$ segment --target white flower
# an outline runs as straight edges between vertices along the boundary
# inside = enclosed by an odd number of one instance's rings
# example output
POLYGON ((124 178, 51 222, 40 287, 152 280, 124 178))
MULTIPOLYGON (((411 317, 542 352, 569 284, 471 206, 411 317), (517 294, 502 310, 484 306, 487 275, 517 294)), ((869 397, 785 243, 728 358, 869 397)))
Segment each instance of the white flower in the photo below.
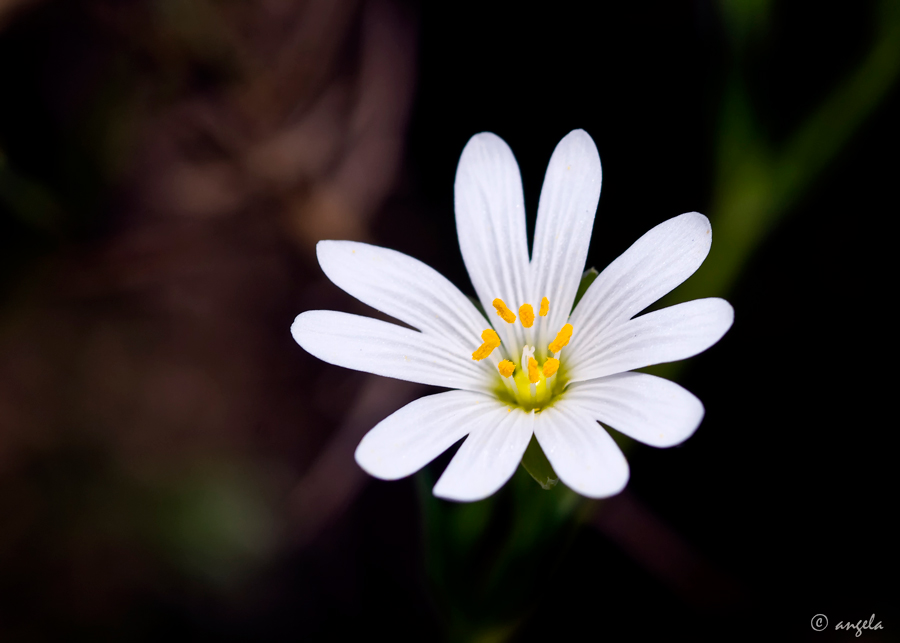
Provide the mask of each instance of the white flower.
POLYGON ((495 333, 471 301, 439 273, 409 256, 380 247, 348 241, 321 241, 316 248, 322 270, 335 284, 359 300, 419 330, 332 310, 302 312, 292 324, 292 336, 306 351, 329 363, 384 376, 454 389, 418 399, 383 420, 364 437, 356 451, 356 462, 370 474, 383 479, 399 479, 420 469, 460 439, 468 436, 434 487, 436 496, 459 501, 477 501, 497 491, 514 473, 533 434, 562 481, 578 493, 591 497, 606 497, 622 491, 630 473, 624 456, 598 420, 643 443, 662 448, 678 444, 695 432, 705 412, 697 397, 670 381, 629 370, 690 357, 715 344, 733 324, 733 308, 719 298, 695 300, 634 317, 689 277, 705 259, 712 241, 709 219, 694 212, 675 217, 651 229, 600 274, 571 312, 584 267, 601 185, 601 166, 596 148, 588 133, 577 129, 561 140, 550 159, 539 203, 533 252, 529 261, 522 187, 516 159, 504 141, 490 132, 474 135, 462 152, 455 183, 456 222, 462 255, 479 300, 489 314, 495 333))

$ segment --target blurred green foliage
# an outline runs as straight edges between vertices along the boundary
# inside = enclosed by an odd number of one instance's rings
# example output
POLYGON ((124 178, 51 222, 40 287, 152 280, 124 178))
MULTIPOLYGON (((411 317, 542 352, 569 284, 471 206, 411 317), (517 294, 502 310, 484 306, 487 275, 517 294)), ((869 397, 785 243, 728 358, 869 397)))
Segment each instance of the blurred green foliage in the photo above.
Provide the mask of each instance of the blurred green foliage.
POLYGON ((551 582, 551 573, 562 556, 580 521, 591 512, 595 503, 560 485, 549 492, 541 492, 532 477, 521 466, 508 484, 496 494, 484 500, 472 503, 450 503, 437 498, 430 492, 436 481, 433 467, 428 467, 416 476, 425 529, 426 567, 431 585, 445 619, 449 640, 490 642, 507 640, 515 631, 517 624, 527 616, 528 607, 540 604, 542 597, 556 591, 551 582))
POLYGON ((827 98, 804 119, 785 141, 777 144, 771 141, 754 110, 754 103, 746 72, 752 36, 766 30, 771 3, 765 0, 723 0, 721 4, 732 46, 734 63, 729 70, 720 109, 717 143, 716 177, 708 215, 714 227, 714 241, 709 257, 695 275, 663 301, 663 305, 695 298, 726 295, 734 285, 753 252, 804 195, 877 107, 896 81, 900 65, 900 4, 894 0, 882 0, 874 19, 876 33, 869 51, 853 72, 835 87, 827 98))
POLYGON ((157 509, 147 527, 153 536, 152 541, 164 551, 165 555, 178 569, 187 571, 201 581, 228 589, 243 579, 269 557, 276 545, 275 516, 272 508, 267 506, 266 494, 259 486, 259 476, 242 472, 232 465, 197 466, 180 476, 151 487, 154 494, 152 505, 157 509))

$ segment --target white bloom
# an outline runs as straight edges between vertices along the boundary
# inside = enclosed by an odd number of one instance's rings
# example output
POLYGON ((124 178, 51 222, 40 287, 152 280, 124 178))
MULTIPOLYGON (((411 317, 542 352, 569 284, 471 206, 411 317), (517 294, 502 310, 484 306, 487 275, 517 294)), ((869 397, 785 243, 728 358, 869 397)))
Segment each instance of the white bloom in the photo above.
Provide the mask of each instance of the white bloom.
POLYGON ((682 387, 660 378, 628 370, 691 357, 716 343, 733 323, 733 308, 719 298, 695 300, 634 317, 689 277, 706 258, 712 238, 708 218, 692 212, 671 219, 650 230, 596 278, 575 309, 571 311, 584 267, 601 185, 601 166, 596 148, 588 133, 577 129, 560 141, 551 158, 540 197, 532 258, 528 254, 523 194, 518 166, 506 142, 490 132, 473 136, 462 153, 455 182, 456 221, 462 256, 477 294, 497 334, 467 297, 435 270, 408 256, 391 250, 351 241, 321 241, 316 248, 322 270, 335 284, 359 300, 419 330, 332 310, 300 313, 291 327, 293 337, 304 349, 326 362, 384 376, 455 389, 416 400, 379 423, 364 437, 356 451, 356 462, 371 475, 388 480, 411 475, 468 434, 433 490, 437 496, 460 501, 482 500, 496 491, 514 474, 533 433, 562 482, 587 497, 606 497, 621 491, 630 473, 624 456, 599 421, 643 443, 662 448, 678 444, 695 432, 705 412, 700 401, 682 387))

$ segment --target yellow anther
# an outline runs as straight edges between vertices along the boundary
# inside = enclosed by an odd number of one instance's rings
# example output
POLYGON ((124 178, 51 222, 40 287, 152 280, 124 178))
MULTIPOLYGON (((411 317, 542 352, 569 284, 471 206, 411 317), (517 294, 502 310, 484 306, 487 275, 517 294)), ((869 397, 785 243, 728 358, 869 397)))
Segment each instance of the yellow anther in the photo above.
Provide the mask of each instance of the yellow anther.
POLYGON ((539 315, 543 317, 547 316, 549 309, 549 301, 547 297, 542 297, 541 303, 539 311, 539 315))
POLYGON ((510 324, 515 322, 516 318, 515 314, 511 311, 501 299, 497 298, 493 300, 492 304, 496 309, 498 315, 505 321, 510 324))
POLYGON ((548 347, 551 353, 558 353, 562 348, 568 344, 573 332, 573 328, 572 325, 567 323, 562 328, 557 335, 554 341, 548 347))
POLYGON ((560 363, 558 359, 550 357, 546 360, 543 366, 543 373, 546 378, 549 378, 554 375, 558 371, 560 363))
POLYGON ((498 347, 501 343, 499 337, 495 331, 491 329, 486 329, 482 334, 483 343, 472 355, 472 359, 476 361, 482 360, 489 356, 494 349, 498 347))
POLYGON ((540 371, 537 360, 531 356, 528 360, 528 378, 530 383, 535 384, 540 381, 540 371))
POLYGON ((526 328, 532 327, 535 317, 534 313, 533 308, 530 304, 526 303, 519 307, 519 315, 522 325, 526 328))
POLYGON ((499 363, 498 368, 501 375, 505 378, 507 378, 511 376, 515 369, 515 365, 512 361, 504 359, 499 363))

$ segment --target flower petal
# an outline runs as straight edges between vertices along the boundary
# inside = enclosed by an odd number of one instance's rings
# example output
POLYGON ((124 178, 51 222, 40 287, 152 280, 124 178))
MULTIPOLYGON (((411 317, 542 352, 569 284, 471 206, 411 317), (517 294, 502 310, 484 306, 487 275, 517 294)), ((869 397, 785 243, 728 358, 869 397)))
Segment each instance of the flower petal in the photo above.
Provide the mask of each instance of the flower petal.
POLYGON ((708 298, 690 301, 646 314, 609 329, 601 334, 593 345, 580 344, 568 348, 566 364, 570 382, 583 381, 657 364, 685 359, 705 350, 717 342, 732 325, 734 313, 730 303, 718 298, 708 298))
POLYGON ((439 339, 404 327, 374 319, 335 311, 308 311, 298 315, 291 327, 292 336, 306 351, 326 362, 352 369, 403 380, 438 386, 476 391, 490 391, 499 376, 487 361, 475 362, 470 356, 449 348, 439 339))
POLYGON ((638 441, 657 447, 668 447, 681 443, 693 434, 699 425, 704 415, 703 405, 697 397, 674 382, 643 373, 626 372, 606 377, 573 384, 567 388, 564 394, 565 405, 571 404, 582 409, 594 419, 604 423, 638 441))
POLYGON ((525 451, 533 433, 534 413, 515 408, 510 411, 505 406, 495 410, 487 411, 480 422, 480 426, 473 427, 471 433, 455 455, 434 488, 434 494, 445 499, 461 501, 475 501, 488 497, 499 489, 514 473, 525 451))
POLYGON ((525 341, 521 324, 508 324, 494 317, 492 301, 500 297, 513 311, 528 300, 529 264, 525 223, 524 199, 519 168, 511 151, 504 141, 492 133, 482 133, 472 137, 464 148, 458 165, 454 189, 456 222, 461 252, 472 283, 485 310, 489 314, 509 353, 516 356, 525 341))
POLYGON ((556 333, 568 319, 584 268, 601 188, 602 172, 599 156, 594 142, 585 131, 579 129, 572 132, 562 139, 555 149, 548 166, 540 196, 532 257, 533 290, 530 294, 532 304, 538 306, 542 297, 548 297, 550 304, 549 314, 541 325, 548 327, 543 333, 556 333))
POLYGON ((467 391, 450 391, 421 398, 412 402, 381 421, 364 436, 355 453, 356 462, 369 474, 382 479, 393 480, 407 476, 419 470, 471 431, 495 426, 506 414, 507 408, 493 396, 467 391))
POLYGON ((690 212, 665 221, 646 233, 600 273, 581 299, 570 320, 576 330, 571 346, 594 343, 603 331, 630 319, 679 285, 698 269, 708 254, 711 242, 711 225, 703 214, 690 212))
POLYGON ((330 280, 345 291, 364 303, 422 331, 445 339, 457 345, 467 356, 482 343, 481 332, 487 327, 486 320, 467 297, 442 275, 422 262, 399 252, 363 243, 348 241, 320 241, 317 245, 317 254, 320 265, 330 280))
POLYGON ((536 418, 534 431, 537 439, 551 464, 564 483, 579 494, 594 498, 608 497, 620 492, 625 486, 629 477, 629 469, 626 459, 610 435, 587 413, 563 399, 553 406, 541 412, 536 418))

